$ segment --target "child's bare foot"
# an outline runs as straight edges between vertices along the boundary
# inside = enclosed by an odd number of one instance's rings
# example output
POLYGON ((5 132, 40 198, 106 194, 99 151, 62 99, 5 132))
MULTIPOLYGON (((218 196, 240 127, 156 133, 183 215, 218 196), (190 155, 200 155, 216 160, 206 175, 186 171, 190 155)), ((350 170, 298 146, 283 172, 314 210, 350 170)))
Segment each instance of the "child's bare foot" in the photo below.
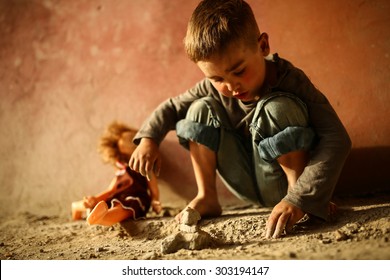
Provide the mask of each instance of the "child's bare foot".
MULTIPOLYGON (((198 211, 202 218, 203 217, 216 217, 221 215, 222 211, 222 209, 218 201, 217 201, 203 197, 196 197, 188 204, 186 208, 190 207, 195 210, 198 211)), ((184 210, 183 211, 176 215, 175 220, 179 223, 184 210)))
POLYGON ((108 210, 108 206, 106 202, 104 201, 100 201, 94 208, 91 212, 87 218, 88 225, 89 224, 91 225, 95 224, 99 224, 99 221, 107 214, 108 210))

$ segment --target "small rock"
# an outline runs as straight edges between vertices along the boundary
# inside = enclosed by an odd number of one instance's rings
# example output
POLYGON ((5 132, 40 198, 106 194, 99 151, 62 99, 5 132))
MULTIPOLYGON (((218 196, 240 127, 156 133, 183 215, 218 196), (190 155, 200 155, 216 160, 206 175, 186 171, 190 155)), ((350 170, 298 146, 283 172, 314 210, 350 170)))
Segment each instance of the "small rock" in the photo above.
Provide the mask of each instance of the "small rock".
POLYGON ((187 207, 183 212, 181 218, 181 224, 189 225, 190 226, 197 225, 198 222, 201 218, 199 212, 189 207, 187 207))
POLYGON ((95 247, 95 252, 103 252, 105 249, 102 247, 97 247, 96 249, 95 247))
POLYGON ((199 250, 210 247, 213 242, 213 239, 210 234, 204 231, 200 230, 197 224, 201 217, 199 213, 195 210, 189 207, 187 207, 182 213, 180 224, 180 231, 167 237, 162 241, 161 246, 161 252, 164 254, 168 254, 176 252, 181 249, 195 250, 199 250))
POLYGON ((164 254, 168 254, 173 253, 185 247, 184 245, 184 241, 182 237, 181 233, 176 233, 178 234, 171 235, 167 237, 162 241, 161 246, 161 252, 164 254))
POLYGON ((158 254, 155 252, 148 252, 150 253, 146 253, 142 258, 144 260, 157 260, 158 258, 158 254))
POLYGON ((181 249, 195 250, 199 250, 207 248, 213 243, 212 237, 206 232, 199 230, 194 233, 188 233, 180 232, 176 234, 169 236, 162 241, 161 248, 161 252, 164 254, 168 254, 176 252, 181 249))
POLYGON ((321 243, 324 244, 330 244, 332 242, 331 239, 327 238, 325 238, 321 240, 321 243))
POLYGON ((320 240, 324 239, 323 238, 323 235, 321 233, 317 235, 316 238, 320 240))
POLYGON ((348 235, 347 236, 344 232, 337 230, 336 229, 335 236, 336 241, 343 241, 348 239, 349 238, 348 235))
POLYGON ((189 233, 193 233, 197 231, 197 227, 196 225, 194 226, 190 226, 185 224, 181 224, 180 227, 180 231, 186 232, 189 233))
POLYGON ((358 224, 357 222, 355 223, 350 223, 345 226, 345 228, 350 232, 348 233, 354 234, 358 232, 358 229, 362 227, 359 222, 358 224))

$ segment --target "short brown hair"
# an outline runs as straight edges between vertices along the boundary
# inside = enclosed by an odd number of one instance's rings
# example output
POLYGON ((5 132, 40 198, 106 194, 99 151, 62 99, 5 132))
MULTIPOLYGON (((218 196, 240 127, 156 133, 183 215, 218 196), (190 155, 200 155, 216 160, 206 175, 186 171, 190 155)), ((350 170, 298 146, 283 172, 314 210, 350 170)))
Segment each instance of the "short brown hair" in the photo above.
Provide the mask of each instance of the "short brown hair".
POLYGON ((223 53, 230 44, 234 42, 243 42, 251 47, 255 47, 260 34, 259 29, 251 7, 245 1, 239 0, 202 0, 194 11, 188 24, 186 36, 184 40, 185 50, 190 59, 195 62, 206 60, 218 53, 223 53))
POLYGON ((108 126, 103 134, 100 139, 98 146, 98 151, 101 155, 104 162, 114 164, 118 161, 122 163, 126 163, 130 160, 130 156, 122 153, 120 151, 119 145, 119 141, 124 133, 129 132, 135 136, 137 132, 137 130, 117 121, 114 121, 108 126))

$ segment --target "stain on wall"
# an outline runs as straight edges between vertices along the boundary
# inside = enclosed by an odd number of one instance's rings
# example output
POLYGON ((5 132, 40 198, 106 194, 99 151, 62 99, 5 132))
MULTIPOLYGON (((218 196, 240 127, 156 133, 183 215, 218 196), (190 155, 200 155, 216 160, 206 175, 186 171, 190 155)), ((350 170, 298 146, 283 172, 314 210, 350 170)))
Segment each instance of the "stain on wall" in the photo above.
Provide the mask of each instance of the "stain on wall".
MULTIPOLYGON (((96 150, 98 138, 112 120, 121 120, 137 128, 159 103, 186 90, 202 78, 201 72, 186 57, 182 45, 187 22, 198 1, 127 0, 75 0, 65 1, 43 0, 0 0, 0 183, 2 212, 27 211, 50 214, 68 212, 71 201, 80 199, 85 195, 99 192, 107 186, 113 175, 113 167, 103 164, 96 150)), ((336 191, 347 193, 353 193, 390 188, 386 167, 390 166, 388 157, 390 144, 390 131, 387 108, 390 100, 390 29, 390 2, 385 0, 367 1, 313 1, 305 0, 292 4, 285 1, 258 1, 250 0, 261 30, 270 36, 271 50, 288 59, 307 73, 317 87, 325 93, 335 108, 350 134, 354 148, 336 191)), ((178 145, 174 132, 170 132, 161 146, 163 165, 161 180, 162 201, 167 204, 184 203, 196 192, 188 153, 178 145)), ((236 201, 219 182, 218 187, 223 203, 236 201)))

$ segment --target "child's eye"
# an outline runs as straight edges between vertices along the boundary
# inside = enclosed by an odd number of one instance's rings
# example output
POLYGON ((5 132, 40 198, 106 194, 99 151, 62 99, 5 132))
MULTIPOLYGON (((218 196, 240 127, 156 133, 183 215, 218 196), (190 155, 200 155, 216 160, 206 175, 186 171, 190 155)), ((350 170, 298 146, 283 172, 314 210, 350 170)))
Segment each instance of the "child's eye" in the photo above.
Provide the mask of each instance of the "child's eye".
POLYGON ((234 71, 234 75, 239 76, 241 76, 243 73, 244 75, 244 73, 246 69, 247 68, 243 68, 242 70, 235 72, 234 71))
POLYGON ((213 78, 212 80, 217 83, 219 83, 223 81, 223 79, 219 78, 213 78))

